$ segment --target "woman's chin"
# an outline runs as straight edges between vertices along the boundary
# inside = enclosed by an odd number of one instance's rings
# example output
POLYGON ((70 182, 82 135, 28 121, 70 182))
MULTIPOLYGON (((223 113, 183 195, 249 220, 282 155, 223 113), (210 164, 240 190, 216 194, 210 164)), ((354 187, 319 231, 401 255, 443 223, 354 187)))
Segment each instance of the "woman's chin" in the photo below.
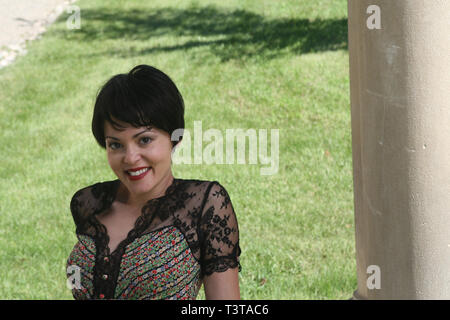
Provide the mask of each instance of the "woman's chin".
POLYGON ((136 180, 126 176, 124 178, 127 186, 132 193, 139 194, 147 193, 149 192, 154 188, 156 179, 155 178, 151 169, 146 175, 145 177, 136 180))

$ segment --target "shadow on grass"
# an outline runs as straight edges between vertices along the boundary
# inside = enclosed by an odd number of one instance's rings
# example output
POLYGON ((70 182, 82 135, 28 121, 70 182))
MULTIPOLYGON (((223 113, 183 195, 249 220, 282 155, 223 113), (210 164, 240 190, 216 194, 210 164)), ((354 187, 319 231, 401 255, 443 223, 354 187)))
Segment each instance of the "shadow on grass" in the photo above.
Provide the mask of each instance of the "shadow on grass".
POLYGON ((62 31, 71 38, 75 37, 80 41, 93 42, 110 39, 137 40, 148 42, 149 46, 143 49, 133 50, 129 48, 123 48, 114 50, 108 54, 128 56, 134 56, 154 53, 193 49, 202 47, 207 48, 222 61, 260 56, 270 58, 286 53, 298 54, 332 50, 347 49, 347 19, 318 19, 311 21, 304 19, 269 18, 246 10, 226 10, 211 6, 205 7, 193 7, 186 9, 166 8, 149 11, 140 11, 135 9, 119 11, 109 8, 87 9, 81 10, 82 28, 74 33, 71 29, 62 31), (167 45, 167 41, 158 41, 157 37, 170 37, 175 39, 175 44, 167 45))

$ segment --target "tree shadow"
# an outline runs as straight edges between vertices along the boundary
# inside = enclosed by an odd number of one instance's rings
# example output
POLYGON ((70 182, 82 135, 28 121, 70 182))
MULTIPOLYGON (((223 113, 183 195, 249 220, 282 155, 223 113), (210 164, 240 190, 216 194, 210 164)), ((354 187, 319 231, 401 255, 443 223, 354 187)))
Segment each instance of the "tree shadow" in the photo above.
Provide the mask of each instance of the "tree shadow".
POLYGON ((148 42, 149 46, 143 49, 135 50, 128 48, 122 48, 102 53, 126 56, 127 57, 162 52, 168 52, 206 47, 222 61, 260 56, 271 58, 287 53, 300 54, 332 50, 348 49, 347 38, 347 19, 317 19, 312 21, 305 19, 270 18, 245 10, 226 10, 211 6, 204 7, 191 7, 186 9, 168 8, 157 9, 150 12, 140 11, 135 9, 119 11, 110 8, 84 9, 81 13, 82 25, 81 29, 76 31, 76 37, 81 41, 86 41, 94 43, 100 39, 114 39, 137 40, 148 42), (156 44, 155 38, 168 36, 176 38, 175 44, 167 45, 156 44))

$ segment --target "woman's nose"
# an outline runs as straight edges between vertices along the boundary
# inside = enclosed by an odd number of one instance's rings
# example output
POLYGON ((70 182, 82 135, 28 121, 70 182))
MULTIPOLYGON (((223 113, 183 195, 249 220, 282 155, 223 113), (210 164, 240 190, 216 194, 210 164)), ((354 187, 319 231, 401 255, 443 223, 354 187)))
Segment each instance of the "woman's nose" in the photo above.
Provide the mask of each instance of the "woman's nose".
POLYGON ((132 164, 137 163, 140 158, 140 156, 139 151, 134 148, 130 147, 128 147, 125 155, 124 162, 128 164, 132 164))

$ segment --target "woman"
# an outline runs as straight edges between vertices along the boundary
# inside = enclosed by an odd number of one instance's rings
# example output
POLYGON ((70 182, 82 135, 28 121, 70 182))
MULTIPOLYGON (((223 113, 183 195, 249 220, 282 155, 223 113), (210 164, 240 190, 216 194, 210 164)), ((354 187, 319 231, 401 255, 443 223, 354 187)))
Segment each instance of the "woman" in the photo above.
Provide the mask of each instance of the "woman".
POLYGON ((134 68, 127 74, 120 74, 113 77, 105 84, 97 96, 92 122, 92 131, 97 141, 106 151, 108 162, 118 179, 94 184, 77 191, 73 197, 70 205, 75 224, 78 241, 74 247, 67 262, 68 270, 79 270, 79 285, 71 287, 74 299, 195 299, 203 282, 206 299, 240 299, 238 278, 240 250, 238 224, 228 192, 217 182, 173 178, 171 167, 171 156, 178 141, 171 141, 174 130, 184 129, 184 103, 179 91, 169 77, 157 69, 143 64, 134 68))

